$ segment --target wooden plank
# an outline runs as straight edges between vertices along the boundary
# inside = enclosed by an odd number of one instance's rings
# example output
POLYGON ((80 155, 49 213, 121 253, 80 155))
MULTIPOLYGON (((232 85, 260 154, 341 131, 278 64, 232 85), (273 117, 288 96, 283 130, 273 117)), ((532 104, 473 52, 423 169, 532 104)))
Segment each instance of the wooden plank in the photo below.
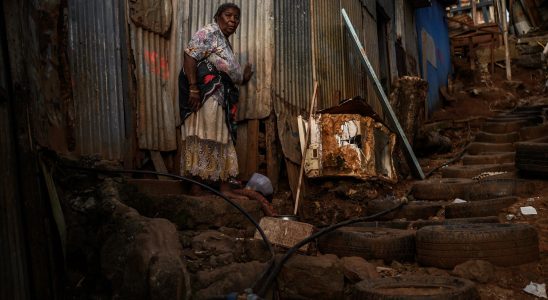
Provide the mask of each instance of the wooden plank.
MULTIPOLYGON (((300 166, 287 159, 285 159, 287 173, 287 177, 290 188, 292 192, 292 199, 295 199, 296 193, 297 192, 299 176, 300 166)), ((302 198, 306 193, 306 184, 303 184, 301 188, 300 197, 299 201, 302 203, 302 198)))
MULTIPOLYGON (((151 158, 153 162, 154 167, 157 172, 166 173, 168 173, 165 163, 159 151, 150 151, 151 158)), ((158 175, 158 179, 168 180, 171 179, 170 177, 158 175)))
POLYGON ((245 178, 250 178, 253 173, 258 171, 259 163, 259 159, 258 155, 259 155, 258 149, 259 139, 259 119, 253 119, 248 121, 247 136, 248 141, 247 142, 247 157, 246 168, 244 172, 245 178))
POLYGON ((280 174, 280 163, 279 165, 280 158, 278 150, 276 120, 275 114, 272 112, 268 119, 266 121, 266 154, 267 172, 267 176, 270 180, 274 189, 274 193, 277 189, 279 176, 280 174))
POLYGON ((248 139, 247 130, 248 126, 247 122, 243 122, 238 124, 237 131, 237 139, 235 149, 237 153, 239 173, 238 178, 242 180, 247 180, 250 178, 246 172, 247 168, 248 146, 248 139))
POLYGON ((362 61, 365 65, 368 76, 374 83, 375 91, 380 99, 385 113, 388 114, 388 118, 396 129, 396 134, 403 143, 406 155, 410 166, 414 173, 414 175, 421 179, 425 178, 423 171, 414 153, 392 108, 385 93, 384 92, 375 72, 372 67, 370 62, 351 22, 345 10, 343 8, 341 11, 344 20, 349 30, 362 57, 362 61))

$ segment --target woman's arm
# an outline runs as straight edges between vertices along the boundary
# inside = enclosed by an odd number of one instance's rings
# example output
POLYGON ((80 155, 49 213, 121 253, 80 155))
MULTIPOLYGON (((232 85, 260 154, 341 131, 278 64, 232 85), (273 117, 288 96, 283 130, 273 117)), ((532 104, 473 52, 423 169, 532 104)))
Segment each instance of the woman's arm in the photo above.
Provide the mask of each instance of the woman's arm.
POLYGON ((184 61, 183 68, 189 82, 189 106, 193 111, 197 111, 201 102, 200 97, 200 92, 197 83, 197 61, 186 53, 184 55, 184 61))

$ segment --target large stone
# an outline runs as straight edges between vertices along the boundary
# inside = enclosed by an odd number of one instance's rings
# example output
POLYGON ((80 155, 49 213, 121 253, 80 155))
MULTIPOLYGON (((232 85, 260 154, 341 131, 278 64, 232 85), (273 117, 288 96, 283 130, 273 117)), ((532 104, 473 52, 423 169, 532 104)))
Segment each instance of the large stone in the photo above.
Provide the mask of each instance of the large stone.
POLYGON ((266 264, 255 261, 247 263, 230 265, 210 271, 201 271, 197 273, 193 286, 197 291, 194 295, 193 299, 209 299, 218 296, 226 295, 233 292, 242 292, 246 289, 252 286, 266 268, 266 264))
MULTIPOLYGON (((142 214, 149 217, 160 217, 165 218, 176 224, 179 230, 188 229, 201 229, 225 227, 230 227, 246 229, 250 228, 254 228, 251 222, 239 211, 230 204, 218 196, 208 196, 194 197, 186 195, 169 195, 151 196, 138 193, 134 187, 128 186, 124 189, 123 202, 135 208, 142 214)), ((256 220, 261 219, 264 215, 260 203, 254 200, 234 200, 234 202, 240 206, 256 220)))
POLYGON ((127 299, 188 299, 190 290, 189 279, 184 262, 181 260, 182 254, 182 248, 175 225, 164 219, 142 217, 135 209, 120 203, 116 185, 111 181, 107 181, 101 190, 101 212, 104 218, 104 224, 100 231, 103 235, 104 241, 101 250, 101 268, 104 275, 111 282, 114 298, 127 299))
POLYGON ((343 267, 344 276, 353 283, 356 283, 360 281, 369 279, 380 278, 380 274, 376 271, 376 267, 372 264, 368 262, 364 259, 360 257, 342 257, 341 260, 343 267))
POLYGON ((454 275, 482 283, 488 283, 494 278, 495 274, 495 268, 490 262, 481 260, 471 260, 454 267, 452 272, 454 275))
POLYGON ((280 296, 283 299, 343 299, 344 279, 342 264, 339 259, 334 255, 312 256, 302 256, 298 255, 291 258, 284 266, 278 277, 280 296))

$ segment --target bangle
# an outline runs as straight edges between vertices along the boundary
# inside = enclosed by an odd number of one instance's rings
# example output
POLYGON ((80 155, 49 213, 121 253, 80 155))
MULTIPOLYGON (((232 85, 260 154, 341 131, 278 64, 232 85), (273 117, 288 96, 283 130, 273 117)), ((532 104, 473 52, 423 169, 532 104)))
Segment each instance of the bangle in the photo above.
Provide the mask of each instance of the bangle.
POLYGON ((200 90, 196 90, 190 89, 190 92, 193 93, 200 93, 200 90))

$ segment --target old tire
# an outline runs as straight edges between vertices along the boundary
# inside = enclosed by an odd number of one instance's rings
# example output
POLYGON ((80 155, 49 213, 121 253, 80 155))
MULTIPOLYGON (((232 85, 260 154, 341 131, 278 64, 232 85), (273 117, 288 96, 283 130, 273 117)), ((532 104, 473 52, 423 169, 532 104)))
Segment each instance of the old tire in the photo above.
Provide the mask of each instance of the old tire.
POLYGON ((401 277, 394 277, 365 280, 357 283, 354 287, 351 299, 398 300, 412 299, 435 300, 471 300, 480 299, 479 294, 473 282, 463 278, 444 276, 403 276, 401 277))
POLYGON ((543 137, 548 136, 548 124, 543 124, 543 125, 527 127, 522 128, 519 133, 520 137, 520 140, 524 141, 537 139, 543 137))
MULTIPOLYGON (((411 201, 404 205, 398 210, 385 215, 379 218, 379 220, 388 220, 405 218, 407 220, 427 219, 432 216, 436 216, 437 212, 441 210, 444 206, 448 204, 447 202, 437 201, 411 201)), ((390 200, 380 200, 376 199, 368 202, 367 206, 369 214, 377 213, 393 207, 397 204, 390 200)))
POLYGON ((485 179, 477 182, 470 187, 469 196, 468 200, 481 200, 512 196, 529 196, 536 191, 536 187, 534 183, 528 180, 512 179, 485 179))
POLYGON ((539 256, 539 246, 537 232, 534 227, 524 224, 458 224, 453 225, 429 226, 418 229, 416 236, 417 260, 421 265, 449 269, 468 260, 486 260, 496 265, 503 266, 519 265, 537 260, 539 256))
POLYGON ((479 155, 464 155, 462 158, 463 165, 475 165, 490 164, 515 163, 515 152, 507 152, 505 153, 498 153, 479 155))
POLYGON ((488 172, 510 172, 515 170, 514 163, 506 163, 504 164, 478 165, 460 165, 450 166, 442 169, 442 178, 472 178, 483 173, 488 172))
POLYGON ((323 236, 318 239, 318 248, 321 253, 326 254, 334 254, 340 257, 349 257, 356 256, 368 259, 382 259, 387 263, 394 260, 399 261, 413 261, 415 253, 414 231, 383 228, 351 227, 344 227, 329 233, 323 236))
POLYGON ((548 143, 541 143, 524 142, 516 144, 516 166, 519 170, 533 172, 544 173, 548 173, 548 143))
POLYGON ((469 194, 470 188, 474 183, 473 179, 455 178, 443 178, 439 179, 424 180, 415 183, 412 189, 413 198, 414 197, 421 200, 445 200, 458 198, 467 199, 469 194))
POLYGON ((514 150, 514 145, 511 143, 503 143, 499 144, 487 143, 482 143, 474 142, 469 144, 467 148, 467 153, 471 155, 485 154, 490 153, 509 152, 513 152, 514 150))
POLYGON ((462 203, 454 203, 449 205, 445 207, 445 217, 450 219, 453 218, 467 218, 478 217, 497 216, 501 210, 506 208, 510 206, 515 203, 519 199, 516 197, 502 197, 498 198, 462 203))
POLYGON ((501 134, 518 131, 523 127, 532 124, 527 120, 513 120, 515 121, 501 122, 484 122, 482 125, 482 131, 489 133, 501 134))
POLYGON ((519 140, 519 134, 516 132, 507 133, 501 134, 495 134, 483 132, 478 132, 475 137, 474 141, 476 142, 495 143, 511 143, 515 142, 519 140))

